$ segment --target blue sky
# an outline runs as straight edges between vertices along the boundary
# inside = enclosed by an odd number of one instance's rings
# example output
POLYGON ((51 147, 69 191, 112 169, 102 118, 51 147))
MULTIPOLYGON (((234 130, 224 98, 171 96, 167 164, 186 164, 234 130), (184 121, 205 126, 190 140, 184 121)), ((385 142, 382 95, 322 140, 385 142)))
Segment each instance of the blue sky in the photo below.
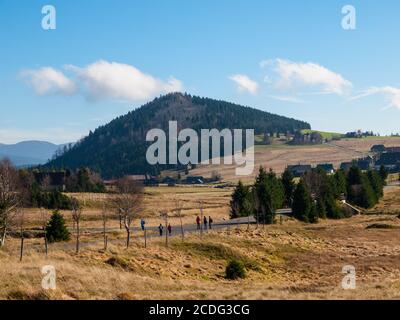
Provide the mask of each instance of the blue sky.
POLYGON ((163 93, 179 90, 198 95, 227 100, 310 122, 314 129, 344 132, 357 129, 370 130, 384 134, 399 131, 400 107, 400 42, 398 38, 400 27, 400 3, 396 0, 328 1, 312 0, 271 1, 263 0, 113 0, 50 1, 22 0, 0 0, 0 143, 12 143, 23 140, 37 139, 61 143, 78 139, 97 127, 163 93), (56 30, 42 30, 42 6, 51 4, 56 8, 56 30), (352 4, 356 10, 356 30, 343 30, 342 25, 342 6, 352 4))

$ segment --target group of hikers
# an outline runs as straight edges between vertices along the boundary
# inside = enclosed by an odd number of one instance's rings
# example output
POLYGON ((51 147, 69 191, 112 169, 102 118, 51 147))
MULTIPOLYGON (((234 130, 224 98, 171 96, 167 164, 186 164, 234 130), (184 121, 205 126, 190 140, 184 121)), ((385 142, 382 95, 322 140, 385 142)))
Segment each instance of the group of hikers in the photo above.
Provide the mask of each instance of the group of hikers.
MULTIPOLYGON (((213 220, 210 215, 208 218, 208 220, 206 216, 203 219, 204 230, 210 229, 212 229, 213 221, 213 220)), ((197 230, 200 230, 202 225, 202 222, 200 217, 198 215, 196 219, 197 230)), ((160 223, 159 227, 158 228, 160 237, 161 236, 163 236, 164 229, 164 225, 160 223)), ((146 222, 145 219, 141 219, 140 223, 142 231, 145 231, 145 226, 146 222)), ((167 227, 167 231, 170 236, 172 235, 172 227, 170 223, 169 223, 167 227)))
MULTIPOLYGON (((161 223, 159 226, 159 228, 158 226, 160 236, 163 236, 163 233, 164 227, 161 223)), ((169 235, 172 235, 172 228, 171 224, 168 224, 167 229, 169 235)))
MULTIPOLYGON (((203 219, 204 229, 207 230, 207 225, 209 229, 212 229, 213 220, 210 215, 208 221, 206 216, 205 215, 203 219)), ((197 226, 197 230, 200 230, 201 228, 201 218, 198 216, 197 215, 196 222, 197 226)))

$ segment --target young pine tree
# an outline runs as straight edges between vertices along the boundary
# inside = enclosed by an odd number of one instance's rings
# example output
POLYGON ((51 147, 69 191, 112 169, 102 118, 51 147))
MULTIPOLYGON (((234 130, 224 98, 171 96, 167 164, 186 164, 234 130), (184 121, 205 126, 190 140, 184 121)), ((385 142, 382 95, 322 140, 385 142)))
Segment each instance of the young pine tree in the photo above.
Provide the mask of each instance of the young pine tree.
POLYGON ((368 179, 374 192, 376 196, 376 200, 378 201, 383 195, 384 181, 381 176, 378 172, 374 170, 371 170, 367 172, 368 179))
POLYGON ((249 214, 248 209, 249 211, 250 196, 250 192, 249 187, 243 185, 243 184, 240 180, 232 195, 232 198, 230 204, 230 215, 231 219, 237 218, 239 217, 246 216, 249 214))
POLYGON ((361 191, 358 197, 358 202, 357 204, 362 207, 367 209, 373 207, 378 201, 377 195, 375 193, 373 187, 372 187, 367 175, 365 174, 363 177, 361 185, 361 191))
POLYGON ((300 181, 297 186, 294 193, 293 199, 293 203, 292 208, 294 216, 300 221, 309 222, 310 213, 312 208, 312 201, 311 196, 303 181, 300 181))
POLYGON ((267 173, 263 167, 260 167, 259 174, 256 179, 254 187, 254 192, 257 199, 257 207, 255 208, 256 212, 256 218, 260 221, 267 224, 273 224, 275 221, 276 210, 280 208, 283 204, 284 200, 284 188, 281 181, 272 170, 267 173))
POLYGON ((282 175, 282 176, 281 180, 283 185, 285 198, 285 203, 287 206, 291 206, 292 202, 293 194, 295 188, 294 177, 291 171, 286 168, 286 169, 282 175))
POLYGON ((385 184, 386 186, 386 180, 388 177, 388 171, 387 171, 385 166, 383 165, 381 165, 379 170, 379 174, 382 180, 384 186, 385 184))
POLYGON ((317 223, 319 218, 318 210, 317 205, 316 203, 311 203, 311 208, 309 214, 309 222, 312 223, 317 223))
POLYGON ((55 211, 54 211, 46 227, 46 232, 47 238, 50 243, 65 241, 71 240, 70 239, 70 234, 65 224, 65 221, 63 215, 57 210, 55 211))

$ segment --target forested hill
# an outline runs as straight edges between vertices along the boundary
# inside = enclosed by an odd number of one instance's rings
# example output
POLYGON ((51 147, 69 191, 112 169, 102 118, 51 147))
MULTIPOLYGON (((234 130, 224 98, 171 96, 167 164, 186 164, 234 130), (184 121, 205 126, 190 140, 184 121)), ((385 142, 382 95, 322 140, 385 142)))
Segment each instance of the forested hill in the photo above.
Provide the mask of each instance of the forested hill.
POLYGON ((149 129, 158 128, 168 131, 168 122, 174 120, 178 122, 178 130, 185 128, 191 128, 197 130, 215 128, 221 130, 225 128, 234 129, 254 129, 256 134, 283 132, 293 132, 300 129, 309 129, 310 125, 305 122, 296 120, 227 102, 204 98, 178 93, 174 93, 160 97, 125 115, 117 118, 105 125, 100 127, 76 144, 72 148, 48 163, 45 167, 58 168, 69 168, 73 169, 85 166, 97 171, 105 178, 117 177, 127 174, 157 173, 162 168, 149 166, 145 158, 146 150, 149 144, 144 140, 149 129))

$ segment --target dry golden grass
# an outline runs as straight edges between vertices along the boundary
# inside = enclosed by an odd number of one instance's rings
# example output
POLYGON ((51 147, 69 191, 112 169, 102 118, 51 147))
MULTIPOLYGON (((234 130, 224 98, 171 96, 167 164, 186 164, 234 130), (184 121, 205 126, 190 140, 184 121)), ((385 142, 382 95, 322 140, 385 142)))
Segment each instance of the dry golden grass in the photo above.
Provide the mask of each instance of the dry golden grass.
POLYGON ((111 245, 108 251, 104 252, 99 243, 94 243, 89 247, 85 247, 79 255, 75 255, 72 248, 64 249, 57 245, 50 248, 50 255, 47 260, 39 250, 37 240, 29 240, 26 247, 30 247, 22 263, 18 262, 18 246, 16 241, 9 243, 7 249, 0 254, 1 267, 0 274, 0 297, 4 299, 211 299, 234 299, 339 298, 400 298, 400 246, 398 242, 398 230, 367 230, 366 226, 377 221, 400 225, 393 217, 370 216, 357 217, 344 221, 325 221, 315 226, 306 226, 296 222, 288 222, 281 226, 272 226, 248 232, 243 228, 206 234, 201 242, 197 235, 191 235, 183 242, 176 238, 171 240, 169 248, 165 248, 162 240, 152 240, 146 250, 138 240, 130 249, 124 249, 122 245, 111 245), (231 257, 244 261, 248 272, 246 280, 230 281, 224 279, 224 268, 231 257), (57 291, 43 291, 40 286, 41 280, 40 267, 51 264, 57 269, 57 291), (358 289, 350 292, 340 289, 342 267, 349 264, 354 265, 357 270, 358 289))
MULTIPOLYGON (((202 202, 205 216, 212 216, 215 222, 229 219, 229 203, 232 191, 231 188, 220 189, 209 186, 189 186, 165 187, 151 187, 145 189, 144 209, 139 212, 140 216, 145 217, 147 226, 157 226, 164 221, 160 216, 161 211, 168 211, 171 225, 180 225, 180 219, 176 209, 178 199, 182 208, 181 215, 184 224, 193 224, 198 214, 200 216, 200 202, 202 202)), ((101 216, 104 203, 110 203, 111 194, 67 194, 80 200, 84 207, 82 218, 82 228, 102 228, 102 223, 101 216)), ((40 225, 41 221, 41 210, 37 209, 24 209, 27 222, 27 227, 36 227, 40 225)), ((107 223, 109 228, 119 228, 119 223, 116 211, 110 208, 106 208, 109 219, 107 223)), ((68 224, 72 226, 71 212, 67 211, 62 211, 66 219, 68 224)), ((139 219, 133 220, 133 226, 140 227, 139 219)), ((50 216, 51 212, 47 211, 47 216, 50 216)))
MULTIPOLYGON (((371 299, 400 299, 400 247, 399 234, 400 220, 397 216, 400 209, 400 186, 386 188, 385 196, 379 205, 365 215, 337 221, 322 221, 316 225, 307 225, 288 219, 282 224, 246 230, 246 226, 205 233, 202 240, 198 234, 187 234, 184 243, 178 237, 170 239, 169 248, 165 247, 163 239, 155 237, 148 240, 148 247, 144 248, 142 234, 134 231, 131 248, 124 248, 124 232, 118 230, 119 224, 116 214, 109 210, 110 245, 106 253, 102 248, 101 222, 101 211, 104 202, 109 202, 110 195, 100 194, 75 194, 85 205, 82 226, 82 249, 79 255, 74 254, 74 241, 50 245, 48 259, 43 254, 43 239, 26 239, 24 260, 19 262, 19 239, 7 239, 6 247, 0 250, 0 299, 371 299), (246 280, 229 281, 224 278, 224 269, 231 257, 241 260, 246 264, 247 274, 246 280), (57 271, 57 289, 53 291, 41 290, 41 268, 45 265, 54 265, 57 271), (357 290, 343 290, 340 285, 344 275, 341 271, 344 265, 355 265, 357 273, 357 290), (367 228, 375 224, 391 226, 385 229, 367 228)), ((219 189, 208 186, 192 187, 170 187, 146 188, 145 209, 141 214, 146 217, 148 226, 155 226, 162 222, 160 211, 169 211, 171 224, 176 227, 180 222, 174 211, 178 199, 182 205, 183 224, 193 223, 199 212, 199 201, 204 203, 204 214, 212 216, 215 221, 228 219, 231 189, 219 189)), ((352 159, 368 151, 371 145, 379 143, 398 146, 400 140, 381 141, 376 139, 334 142, 339 146, 285 147, 263 147, 257 149, 256 162, 280 171, 288 164, 302 162, 339 162, 352 159)), ((26 210, 26 228, 40 226, 40 210, 26 210)), ((220 170, 225 179, 233 178, 233 168, 220 170)), ((206 175, 212 170, 201 166, 192 173, 206 175)), ((70 212, 63 212, 70 227, 72 225, 70 212)), ((139 221, 134 221, 133 226, 139 227, 139 221)))
MULTIPOLYGON (((149 240, 148 247, 144 248, 143 239, 136 234, 129 249, 124 248, 124 233, 114 232, 107 253, 102 250, 101 235, 84 234, 81 254, 75 255, 73 242, 50 245, 49 258, 44 257, 42 239, 26 239, 26 253, 22 262, 18 261, 18 239, 8 239, 6 248, 0 251, 0 298, 5 299, 328 299, 400 299, 400 249, 399 234, 400 220, 394 215, 373 215, 355 216, 350 219, 334 221, 322 221, 316 225, 307 225, 288 219, 281 225, 261 227, 252 226, 248 232, 246 226, 205 233, 202 241, 197 234, 189 234, 183 243, 178 237, 170 239, 169 248, 165 247, 163 239, 153 238, 149 240), (246 266, 248 278, 236 281, 229 281, 224 278, 224 268, 231 258, 242 260, 246 266), (55 265, 57 272, 57 291, 43 291, 41 287, 41 268, 45 265, 55 265), (346 291, 340 287, 343 276, 341 272, 343 265, 355 265, 357 273, 357 289, 346 291), (366 229, 373 224, 384 224, 396 227, 389 229, 366 229)), ((387 191, 384 201, 397 207, 400 197, 400 187, 387 191)))
POLYGON ((332 163, 335 167, 339 167, 341 162, 349 161, 367 155, 371 147, 376 144, 383 144, 387 146, 400 146, 400 137, 372 137, 367 139, 345 139, 338 141, 334 141, 328 144, 312 146, 294 146, 282 145, 260 146, 255 146, 255 170, 252 176, 242 177, 235 176, 236 165, 212 165, 200 166, 189 173, 192 175, 201 175, 205 177, 210 177, 212 171, 216 171, 220 173, 224 180, 235 182, 241 179, 246 182, 251 182, 254 178, 260 165, 267 168, 271 168, 278 173, 283 172, 288 165, 301 164, 310 164, 315 165, 321 163, 332 163))

